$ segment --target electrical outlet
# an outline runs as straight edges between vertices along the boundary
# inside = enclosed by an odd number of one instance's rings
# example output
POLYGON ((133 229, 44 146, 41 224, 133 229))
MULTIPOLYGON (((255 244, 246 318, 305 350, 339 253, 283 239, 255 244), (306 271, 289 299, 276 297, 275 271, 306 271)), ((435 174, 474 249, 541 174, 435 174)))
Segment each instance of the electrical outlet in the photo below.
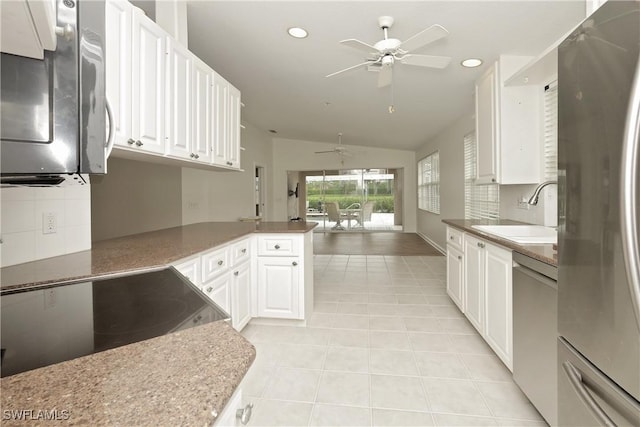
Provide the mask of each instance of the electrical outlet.
POLYGON ((528 203, 528 199, 524 196, 519 199, 518 198, 517 205, 518 209, 528 210, 530 209, 530 205, 528 203))
POLYGON ((43 212, 43 234, 50 234, 57 233, 57 212, 43 212))

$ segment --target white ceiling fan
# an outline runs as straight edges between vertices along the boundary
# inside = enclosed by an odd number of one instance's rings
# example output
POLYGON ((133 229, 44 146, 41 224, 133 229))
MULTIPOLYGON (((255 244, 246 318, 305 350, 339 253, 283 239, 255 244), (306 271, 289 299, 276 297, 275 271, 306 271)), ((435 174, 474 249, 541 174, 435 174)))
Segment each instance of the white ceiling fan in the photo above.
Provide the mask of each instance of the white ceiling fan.
POLYGON ((379 25, 384 33, 384 38, 373 45, 354 39, 343 40, 339 43, 370 54, 369 58, 364 62, 327 75, 326 77, 331 77, 344 72, 367 65, 369 70, 379 69, 378 87, 384 87, 390 85, 392 81, 392 68, 396 62, 408 65, 442 69, 447 67, 451 61, 451 57, 414 54, 410 52, 447 36, 449 32, 443 27, 436 24, 425 29, 404 41, 393 38, 388 38, 388 30, 393 24, 394 18, 390 16, 382 16, 378 18, 379 25))
POLYGON ((318 151, 314 152, 316 154, 335 153, 342 157, 343 156, 351 157, 354 154, 349 150, 346 147, 342 146, 342 133, 338 133, 338 142, 337 146, 330 150, 318 151))

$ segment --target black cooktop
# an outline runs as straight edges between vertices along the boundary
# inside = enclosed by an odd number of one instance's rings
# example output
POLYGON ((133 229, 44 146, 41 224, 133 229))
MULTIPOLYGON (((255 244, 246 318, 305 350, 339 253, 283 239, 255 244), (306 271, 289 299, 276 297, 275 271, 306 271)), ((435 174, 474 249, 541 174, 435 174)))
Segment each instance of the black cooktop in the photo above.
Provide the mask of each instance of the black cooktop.
POLYGON ((0 342, 1 354, 0 373, 3 377, 151 338, 230 317, 224 311, 212 302, 195 286, 172 268, 115 278, 97 280, 32 289, 2 292, 0 300, 1 306, 0 342))

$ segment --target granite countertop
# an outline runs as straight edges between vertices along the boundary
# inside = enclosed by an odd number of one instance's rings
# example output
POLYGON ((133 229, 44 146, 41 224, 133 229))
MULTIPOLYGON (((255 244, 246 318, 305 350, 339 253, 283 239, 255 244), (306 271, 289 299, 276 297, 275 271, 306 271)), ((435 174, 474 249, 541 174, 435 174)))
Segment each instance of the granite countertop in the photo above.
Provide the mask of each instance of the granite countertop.
POLYGON ((65 281, 102 276, 164 266, 202 251, 224 244, 253 233, 304 233, 312 230, 318 224, 313 222, 262 222, 258 223, 236 222, 205 222, 94 242, 90 250, 54 257, 7 267, 0 269, 0 289, 8 289, 55 283, 65 281))
POLYGON ((522 222, 510 220, 472 220, 450 219, 441 220, 446 224, 466 232, 482 237, 482 238, 508 248, 514 251, 528 256, 553 266, 557 266, 558 261, 557 256, 557 250, 554 244, 521 244, 486 233, 472 227, 472 225, 510 225, 527 224, 522 222))
POLYGON ((0 400, 3 411, 3 425, 33 425, 37 421, 44 424, 85 425, 97 426, 110 425, 191 425, 196 426, 211 425, 224 408, 255 358, 255 348, 225 321, 218 321, 189 329, 0 379, 1 396, 0 400), (32 411, 21 413, 28 419, 20 421, 11 418, 12 411, 32 411), (57 416, 58 422, 35 418, 44 413, 57 416))

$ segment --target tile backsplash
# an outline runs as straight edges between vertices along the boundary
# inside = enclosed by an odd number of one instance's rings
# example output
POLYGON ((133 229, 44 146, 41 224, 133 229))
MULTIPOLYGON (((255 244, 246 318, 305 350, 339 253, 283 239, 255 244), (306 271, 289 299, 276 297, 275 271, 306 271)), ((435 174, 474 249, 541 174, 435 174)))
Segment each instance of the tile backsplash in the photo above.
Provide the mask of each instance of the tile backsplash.
POLYGON ((91 249, 91 185, 73 185, 64 187, 0 187, 1 212, 0 229, 2 240, 0 247, 0 267, 91 249))

